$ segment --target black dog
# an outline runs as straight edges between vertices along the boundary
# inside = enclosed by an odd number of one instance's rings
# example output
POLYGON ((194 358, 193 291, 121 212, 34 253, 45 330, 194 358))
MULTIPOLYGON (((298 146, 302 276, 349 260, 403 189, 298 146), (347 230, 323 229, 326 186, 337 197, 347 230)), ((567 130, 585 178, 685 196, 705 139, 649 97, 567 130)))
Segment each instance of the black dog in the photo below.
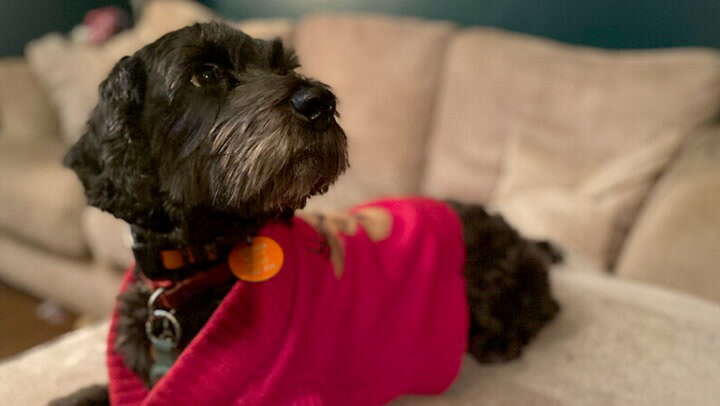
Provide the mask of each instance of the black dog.
MULTIPOLYGON (((84 187, 89 203, 128 222, 133 230, 138 278, 147 281, 162 279, 184 282, 226 257, 232 244, 252 237, 267 221, 288 220, 314 195, 324 193, 348 166, 345 134, 336 121, 336 99, 326 85, 296 73, 297 57, 279 41, 256 40, 221 23, 198 24, 170 33, 128 57, 121 59, 100 87, 100 100, 88 123, 88 130, 67 155, 64 163, 76 172, 84 187), (169 271, 158 258, 162 250, 190 247, 192 255, 184 256, 180 269, 169 271), (197 250, 192 247, 211 247, 207 250, 197 250)), ((471 315, 468 350, 480 362, 504 361, 518 357, 527 343, 560 309, 552 296, 548 280, 548 266, 561 258, 551 244, 524 239, 499 216, 488 214, 482 207, 449 202, 463 223, 466 254, 465 276, 471 315)), ((129 367, 150 386, 156 378, 151 370, 158 360, 150 338, 165 334, 173 335, 172 327, 153 325, 147 304, 152 291, 138 279, 120 298, 118 336, 115 347, 129 367)), ((193 301, 176 303, 174 317, 184 333, 175 345, 181 351, 202 327, 234 283, 230 280, 193 293, 193 301)), ((54 405, 92 405, 109 403, 106 387, 97 386, 55 401, 54 405)))

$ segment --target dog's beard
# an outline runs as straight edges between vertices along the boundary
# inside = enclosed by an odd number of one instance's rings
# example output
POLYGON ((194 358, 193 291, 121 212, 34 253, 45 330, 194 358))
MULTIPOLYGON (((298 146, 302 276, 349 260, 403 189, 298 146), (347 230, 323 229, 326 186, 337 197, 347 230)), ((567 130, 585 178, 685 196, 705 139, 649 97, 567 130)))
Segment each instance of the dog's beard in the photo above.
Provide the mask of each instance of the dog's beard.
POLYGON ((251 206, 256 210, 267 212, 301 208, 310 196, 324 192, 348 166, 346 136, 333 117, 328 117, 324 123, 308 123, 295 116, 288 106, 288 90, 282 86, 276 86, 274 92, 256 81, 252 89, 244 88, 240 97, 231 99, 219 115, 210 133, 211 147, 209 170, 209 189, 214 207, 232 209, 251 206))
POLYGON ((239 207, 249 202, 265 211, 302 207, 310 196, 325 191, 347 167, 344 136, 341 129, 336 124, 321 133, 285 123, 274 126, 263 120, 247 125, 242 118, 225 123, 219 130, 218 144, 214 146, 215 163, 211 164, 210 191, 214 207, 239 207), (245 142, 232 142, 235 137, 246 137, 245 142))

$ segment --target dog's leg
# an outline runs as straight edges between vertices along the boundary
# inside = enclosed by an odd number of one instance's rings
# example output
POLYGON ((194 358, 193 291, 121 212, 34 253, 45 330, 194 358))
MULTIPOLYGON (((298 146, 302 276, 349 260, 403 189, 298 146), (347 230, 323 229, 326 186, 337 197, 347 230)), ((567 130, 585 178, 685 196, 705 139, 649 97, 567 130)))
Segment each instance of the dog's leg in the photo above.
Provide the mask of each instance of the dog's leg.
POLYGON ((544 240, 533 240, 532 243, 543 253, 547 256, 551 264, 561 264, 564 260, 564 255, 562 250, 556 245, 550 241, 544 240))
POLYGON ((65 397, 56 399, 50 402, 48 406, 110 406, 108 389, 107 385, 93 385, 91 386, 85 387, 65 397))
POLYGON ((462 220, 466 250, 466 268, 467 292, 471 316, 469 344, 468 350, 479 362, 495 362, 509 360, 519 357, 527 343, 559 312, 559 306, 552 296, 548 276, 549 265, 560 261, 562 256, 559 250, 550 243, 526 240, 500 216, 488 214, 481 206, 449 202, 462 220))

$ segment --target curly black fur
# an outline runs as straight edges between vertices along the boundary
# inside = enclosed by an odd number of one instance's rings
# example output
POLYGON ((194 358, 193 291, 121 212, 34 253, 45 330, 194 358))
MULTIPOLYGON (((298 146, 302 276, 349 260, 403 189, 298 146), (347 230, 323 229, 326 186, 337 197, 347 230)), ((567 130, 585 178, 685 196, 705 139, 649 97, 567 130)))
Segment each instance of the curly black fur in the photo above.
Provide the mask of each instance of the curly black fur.
MULTIPOLYGON (((278 41, 260 41, 220 23, 196 24, 171 33, 118 62, 100 88, 100 100, 89 119, 88 130, 68 153, 64 163, 75 171, 84 186, 89 203, 130 223, 137 243, 161 247, 201 244, 230 238, 231 242, 248 238, 270 219, 287 219, 313 195, 324 193, 348 166, 346 137, 335 119, 335 98, 326 85, 295 73, 297 58, 278 41), (307 90, 323 96, 320 105, 298 107, 298 94, 307 90)), ((471 317, 468 351, 483 362, 513 359, 521 354, 522 348, 560 309, 550 293, 548 265, 561 259, 559 252, 550 243, 525 240, 499 216, 490 215, 480 206, 450 203, 462 220, 467 254, 466 275, 471 317)), ((127 365, 149 385, 150 347, 145 331, 148 291, 143 284, 135 283, 119 299, 120 319, 115 347, 127 365)), ((230 284, 199 295, 175 310, 184 332, 180 350, 195 336, 230 289, 230 284)), ((107 390, 95 387, 56 401, 55 406, 107 404, 107 390)), ((151 279, 156 275, 137 269, 151 279)))
POLYGON ((48 406, 105 406, 110 404, 108 391, 106 385, 93 385, 81 389, 68 396, 51 401, 48 406))
POLYGON ((451 206, 456 210, 463 224, 466 253, 465 276, 467 280, 467 292, 471 313, 471 325, 469 335, 469 352, 481 362, 493 362, 510 360, 520 356, 523 348, 560 309, 551 294, 548 272, 549 265, 562 260, 560 251, 547 241, 537 242, 525 239, 500 216, 488 214, 482 206, 450 202, 451 206))

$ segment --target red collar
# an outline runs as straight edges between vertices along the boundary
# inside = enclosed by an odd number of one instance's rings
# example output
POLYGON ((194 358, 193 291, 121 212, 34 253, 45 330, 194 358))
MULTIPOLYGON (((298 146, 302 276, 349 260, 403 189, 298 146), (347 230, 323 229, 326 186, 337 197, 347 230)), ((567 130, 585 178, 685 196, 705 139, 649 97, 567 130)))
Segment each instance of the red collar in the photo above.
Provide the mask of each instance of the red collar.
POLYGON ((157 304, 166 309, 174 309, 186 302, 188 299, 204 292, 210 289, 224 285, 235 279, 235 278, 229 267, 226 263, 221 263, 207 270, 199 271, 190 277, 185 279, 176 281, 167 279, 150 279, 140 272, 140 279, 152 292, 162 287, 164 290, 157 300, 157 304))
POLYGON ((155 249, 145 244, 134 244, 133 249, 139 271, 139 279, 153 292, 160 288, 164 289, 156 301, 159 306, 166 309, 174 309, 183 304, 190 298, 215 287, 222 286, 233 280, 234 276, 225 260, 228 250, 215 243, 211 243, 200 247, 188 246, 175 249, 155 249))

